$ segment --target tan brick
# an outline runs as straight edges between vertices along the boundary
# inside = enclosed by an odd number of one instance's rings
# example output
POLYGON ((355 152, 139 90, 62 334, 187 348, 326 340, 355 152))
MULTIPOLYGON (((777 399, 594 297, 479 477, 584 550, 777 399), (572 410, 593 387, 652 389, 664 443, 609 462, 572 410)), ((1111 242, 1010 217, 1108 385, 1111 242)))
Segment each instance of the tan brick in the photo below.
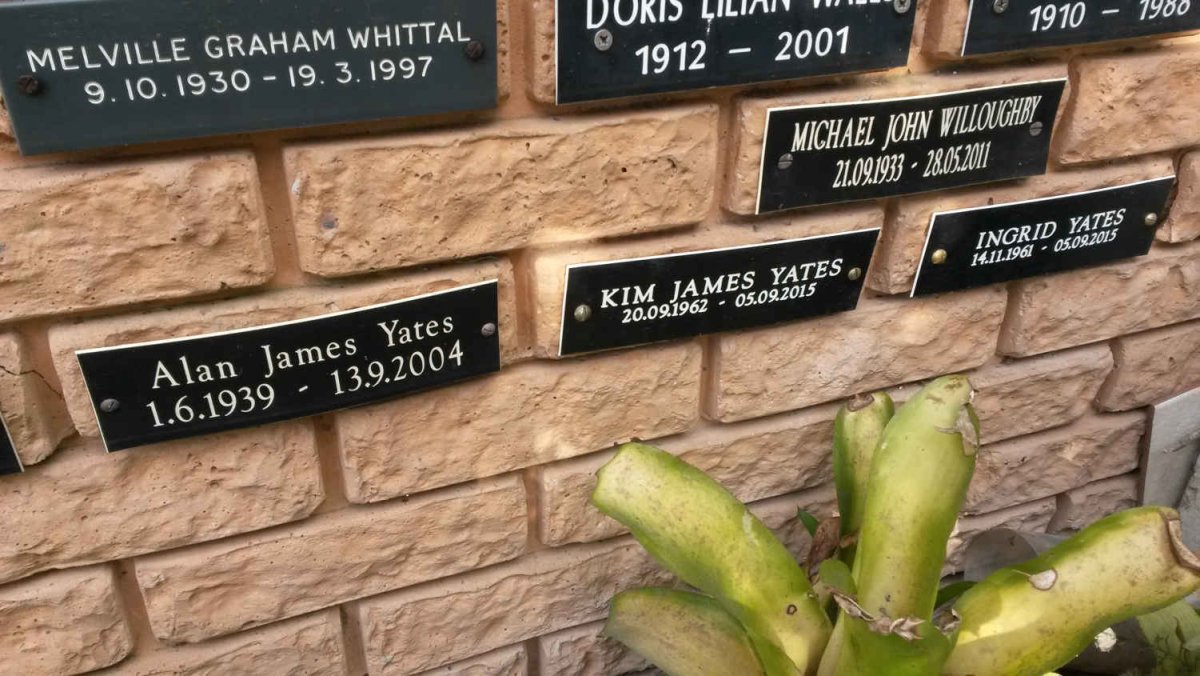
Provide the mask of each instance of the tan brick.
POLYGON ((526 676, 529 664, 524 645, 515 645, 498 649, 448 665, 422 672, 419 676, 526 676))
POLYGON ((15 579, 49 569, 119 559, 243 533, 307 517, 324 498, 311 423, 299 421, 168 443, 134 451, 106 454, 98 440, 76 438, 50 460, 22 475, 0 478, 0 512, 6 515, 7 527, 0 531, 0 581, 15 579))
POLYGON ((534 244, 647 232, 697 222, 707 214, 712 202, 716 168, 717 106, 701 105, 647 112, 561 120, 511 121, 473 130, 294 146, 285 151, 301 265, 308 271, 325 276, 339 276, 517 248, 534 244))
POLYGON ((1139 479, 1136 473, 1098 481, 1066 492, 1058 496, 1056 513, 1049 526, 1049 532, 1077 531, 1110 514, 1138 505, 1139 479))
POLYGON ((1167 219, 1160 227, 1156 237, 1161 241, 1180 243, 1194 240, 1200 237, 1200 152, 1191 152, 1180 160, 1178 170, 1177 192, 1167 219))
POLYGON ((556 103, 556 47, 555 10, 556 0, 529 0, 526 9, 526 31, 529 36, 527 63, 529 72, 529 94, 535 100, 542 103, 551 104, 556 103))
POLYGON ((649 668, 650 663, 620 643, 603 635, 604 621, 599 621, 556 632, 538 639, 540 659, 539 663, 543 673, 559 676, 615 676, 633 673, 649 668))
POLYGON ((750 510, 779 538, 798 561, 805 560, 811 545, 811 538, 802 521, 797 518, 797 509, 803 509, 821 521, 836 514, 838 509, 835 487, 831 483, 816 488, 754 502, 749 505, 750 510))
POLYGON ((446 580, 366 600, 358 605, 370 673, 407 673, 444 665, 479 651, 507 645, 605 617, 609 600, 616 592, 638 585, 668 583, 670 576, 658 568, 634 541, 626 540, 540 551, 517 561, 446 580))
POLYGON ((47 382, 46 374, 39 373, 26 343, 15 333, 0 334, 0 411, 21 461, 27 467, 45 460, 73 430, 62 396, 47 382))
POLYGON ((1097 400, 1101 409, 1111 411, 1129 410, 1156 403, 1200 386, 1200 322, 1195 321, 1118 338, 1112 344, 1116 368, 1101 390, 1097 400))
POLYGON ((1073 92, 1070 111, 1058 127, 1053 153, 1060 163, 1084 162, 1151 153, 1200 144, 1200 109, 1189 96, 1179 94, 1194 91, 1200 86, 1200 44, 1114 54, 1079 57, 1071 63, 1071 85, 1073 92))
POLYGON ((1029 532, 1041 533, 1045 531, 1055 513, 1056 501, 1054 497, 1050 497, 984 514, 960 518, 957 522, 948 542, 946 563, 942 574, 950 574, 962 571, 965 551, 975 537, 992 529, 1005 528, 1029 532))
POLYGON ((602 243, 581 244, 533 254, 531 258, 535 279, 535 333, 535 353, 539 356, 557 356, 561 328, 567 265, 611 261, 657 255, 707 250, 882 227, 883 211, 878 205, 863 205, 832 214, 803 216, 789 215, 783 218, 757 222, 752 228, 742 225, 722 225, 703 227, 674 237, 602 243))
POLYGON ((511 264, 505 259, 483 261, 476 264, 444 267, 376 282, 319 286, 277 292, 219 303, 105 318, 54 327, 50 333, 51 350, 75 427, 85 436, 100 436, 95 416, 75 355, 76 350, 199 335, 307 318, 388 302, 492 279, 499 279, 499 317, 502 360, 508 362, 518 358, 522 352, 517 340, 515 298, 511 264))
POLYGON ((971 514, 985 513, 1066 491, 1097 480, 1125 473, 1137 468, 1140 442, 1145 426, 1144 416, 1140 412, 1104 416, 1091 416, 1064 428, 981 447, 974 476, 965 503, 964 512, 971 514))
POLYGON ((13 132, 11 122, 3 97, 0 97, 0 136, 13 137, 13 132))
POLYGON ((1010 182, 899 198, 891 212, 868 276, 869 287, 882 293, 906 293, 911 289, 926 239, 932 216, 936 212, 999 204, 1079 192, 1173 175, 1174 169, 1170 157, 1158 157, 1130 163, 1103 166, 1081 170, 1057 172, 1019 182, 1010 182))
POLYGON ((863 299, 853 312, 783 326, 716 336, 712 342, 715 357, 705 412, 714 419, 729 422, 799 408, 897 384, 975 367, 985 362, 994 351, 996 334, 1003 316, 1006 297, 1003 288, 993 287, 920 299, 863 299))
POLYGON ((207 676, 250 675, 328 676, 345 672, 341 625, 337 611, 324 611, 199 644, 176 646, 160 646, 152 652, 140 653, 104 674, 136 676, 207 676))
POLYGON ((924 95, 997 85, 1066 77, 1066 67, 1055 64, 1041 66, 1012 68, 984 73, 974 73, 862 77, 856 86, 816 89, 785 97, 749 97, 740 100, 733 120, 732 157, 722 203, 724 208, 735 213, 748 215, 755 214, 761 163, 763 138, 767 111, 771 108, 842 102, 852 102, 924 95))
POLYGON ((382 404, 341 412, 336 417, 348 496, 353 502, 372 502, 578 455, 635 438, 653 438, 689 429, 698 418, 701 350, 696 343, 675 344, 559 362, 526 362, 489 377, 382 404))
POLYGON ((1056 427, 1073 422, 1089 411, 1100 387, 1113 368, 1113 357, 1107 345, 1097 345, 1023 359, 990 364, 971 373, 970 380, 977 393, 974 403, 981 425, 981 440, 985 444, 1056 427))
POLYGON ((1026 279, 1012 285, 1009 311, 999 341, 999 353, 1012 356, 1026 356, 1093 342, 1200 317, 1200 243, 1190 245, 1156 246, 1148 256, 1130 261, 1056 275, 1026 279))
MULTIPOLYGON (((745 503, 831 482, 830 454, 833 420, 837 408, 831 405, 782 416, 730 425, 710 425, 686 435, 664 439, 654 443, 707 473, 745 503)), ((595 483, 595 472, 613 456, 611 451, 545 466, 541 471, 540 534, 543 542, 555 546, 570 542, 586 542, 610 537, 626 531, 618 523, 602 515, 588 502, 595 483)))
POLYGON ((275 272, 253 157, 248 153, 225 153, 118 164, 49 166, 0 169, 0 221, 6 225, 0 261, 0 321, 183 297, 263 284, 275 272))
POLYGON ((295 527, 287 527, 137 559, 137 573, 155 635, 169 642, 194 642, 316 610, 328 606, 511 559, 523 551, 526 539, 526 501, 520 477, 508 476, 379 506, 350 508, 315 517, 295 527))
POLYGON ((924 4, 927 11, 920 38, 914 37, 914 44, 920 45, 924 53, 944 59, 952 59, 960 57, 969 14, 969 3, 959 2, 952 0, 932 0, 924 4))
POLYGON ((86 672, 113 664, 124 658, 133 648, 133 640, 123 617, 121 605, 116 593, 112 570, 107 567, 95 567, 53 573, 0 587, 0 645, 4 645, 3 673, 25 676, 71 674, 86 672))

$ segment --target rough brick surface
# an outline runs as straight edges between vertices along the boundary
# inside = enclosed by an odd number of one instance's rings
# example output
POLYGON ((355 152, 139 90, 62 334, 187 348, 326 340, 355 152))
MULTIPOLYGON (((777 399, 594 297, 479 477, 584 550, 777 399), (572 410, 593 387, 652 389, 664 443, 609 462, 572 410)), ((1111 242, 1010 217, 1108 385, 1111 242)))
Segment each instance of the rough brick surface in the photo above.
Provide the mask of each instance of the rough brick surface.
POLYGON ((499 279, 499 327, 503 362, 513 361, 522 352, 517 340, 515 300, 511 265, 505 260, 488 260, 477 264, 446 267, 372 283, 322 286, 278 292, 216 304, 120 316, 55 327, 50 334, 51 348, 73 421, 80 433, 86 436, 100 436, 95 416, 75 355, 76 350, 192 336, 307 318, 388 302, 492 279, 499 279))
POLYGON ((194 642, 351 600, 511 559, 523 551, 526 539, 526 501, 520 478, 511 476, 383 505, 343 510, 313 518, 297 528, 278 529, 138 559, 137 573, 155 634, 168 642, 194 642))
POLYGON ((448 665, 423 672, 418 676, 526 676, 528 667, 528 658, 524 645, 516 645, 498 649, 448 665))
POLYGON ((1165 222, 1159 229, 1157 236, 1160 241, 1175 242, 1185 242, 1200 238, 1200 152, 1193 152, 1184 156, 1179 162, 1178 173, 1177 192, 1168 217, 1165 222))
POLYGON ((584 244, 536 253, 531 257, 536 286, 535 351, 538 356, 557 356, 562 323, 563 301, 568 265, 612 261, 666 254, 699 251, 882 227, 883 211, 878 205, 862 205, 834 214, 798 216, 794 215, 757 222, 752 229, 742 225, 721 225, 704 227, 674 237, 584 244))
POLYGON ((1098 481, 1069 491, 1058 496, 1056 513, 1049 526, 1052 532, 1079 530, 1108 515, 1138 505, 1138 477, 1131 474, 1098 481))
POLYGON ((986 444, 1063 425, 1078 419, 1089 411, 1100 387, 1113 368, 1113 357, 1107 345, 1095 345, 1036 357, 991 364, 971 373, 970 380, 977 393, 974 404, 980 420, 982 442, 986 444))
POLYGON ((6 514, 6 527, 0 531, 0 581, 15 579, 47 569, 113 560, 242 533, 304 518, 320 504, 323 494, 310 421, 298 421, 164 444, 151 448, 107 455, 99 441, 76 438, 50 460, 22 475, 0 478, 0 513, 6 514))
POLYGON ((863 299, 856 311, 773 328, 718 335, 712 342, 716 357, 705 409, 709 416, 727 422, 784 411, 980 365, 993 353, 1006 299, 1003 288, 993 287, 921 299, 863 299))
POLYGON ((975 473, 963 509, 970 514, 984 513, 1050 496, 1102 479, 1126 473, 1137 468, 1140 442, 1145 426, 1144 416, 1140 412, 1105 416, 1092 416, 1060 429, 985 446, 980 450, 975 473))
MULTIPOLYGON (((995 85, 1066 77, 1066 67, 1056 64, 1032 67, 1013 68, 985 73, 924 75, 907 75, 899 78, 871 77, 860 78, 858 86, 817 89, 793 96, 765 98, 753 97, 741 99, 734 117, 732 157, 722 204, 727 210, 741 214, 753 214, 756 207, 766 115, 768 108, 895 98, 948 92, 995 85)), ((1067 100, 1069 93, 1064 95, 1063 102, 1067 100)))
POLYGON ((60 394, 49 385, 45 374, 38 372, 25 343, 14 333, 0 334, 0 411, 21 461, 26 467, 42 461, 52 453, 63 439, 74 431, 60 394))
POLYGON ((0 222, 4 223, 3 254, 0 258, 0 321, 195 295, 262 284, 275 272, 259 195, 254 159, 246 152, 94 166, 50 166, 0 169, 0 222))
POLYGON ((217 676, 246 675, 330 676, 345 673, 341 626, 337 611, 324 611, 195 645, 160 646, 155 651, 136 655, 120 664, 112 673, 136 676, 217 676))
POLYGON ((965 551, 975 537, 992 529, 1003 528, 1039 533, 1045 532, 1055 514, 1056 506, 1056 498, 1050 497, 984 514, 960 518, 956 524, 948 543, 944 574, 959 572, 963 569, 965 551))
POLYGON ((1061 195, 1174 175, 1174 167, 1169 157, 1158 157, 1130 163, 1124 163, 1081 170, 1056 172, 1022 181, 1001 183, 904 197, 897 200, 891 212, 868 276, 869 287, 882 293, 906 293, 911 290, 933 214, 937 212, 984 206, 1061 195))
MULTIPOLYGON (((830 454, 833 418, 837 407, 825 406, 788 415, 724 426, 707 426, 690 434, 653 442, 707 473, 745 503, 831 482, 830 454)), ((541 471, 540 530, 542 542, 552 545, 601 539, 625 532, 619 523, 604 516, 590 504, 589 497, 595 486, 595 473, 614 453, 606 452, 550 465, 541 471)))
POLYGON ((1180 93, 1196 91, 1200 84, 1200 45, 1189 45, 1075 59, 1071 65, 1071 86, 1074 93, 1071 106, 1057 130, 1055 140, 1055 157, 1062 163, 1084 162, 1152 153, 1200 144, 1200 109, 1191 97, 1180 93))
POLYGON ((133 647, 133 640, 122 615, 121 605, 116 593, 112 570, 107 567, 93 567, 49 574, 18 583, 0 587, 0 643, 4 653, 3 672, 16 675, 49 675, 81 673, 114 664, 126 656, 133 647))
POLYGON ((653 438, 689 429, 698 416, 701 349, 695 343, 677 343, 666 346, 560 362, 530 362, 511 367, 490 377, 383 404, 343 412, 337 415, 347 493, 352 501, 367 503, 582 454, 635 438, 653 438))
POLYGON ((559 676, 616 676, 637 672, 651 667, 647 661, 615 640, 607 638, 602 634, 604 622, 594 622, 540 637, 538 641, 540 658, 539 662, 543 673, 559 676))
POLYGON ((1111 343, 1117 368, 1104 384, 1097 402, 1103 410, 1116 411, 1127 410, 1153 404, 1200 386, 1200 322, 1194 321, 1178 325, 1118 338, 1111 343))
POLYGON ((1013 356, 1026 356, 1088 343, 1200 317, 1200 243, 1190 245, 1156 246, 1148 256, 1125 262, 1056 275, 1026 279, 1013 284, 1009 310, 999 342, 999 352, 1013 356))
POLYGON ((510 249, 530 244, 639 233, 697 222, 708 212, 712 201, 716 162, 717 108, 711 104, 641 113, 557 121, 511 122, 472 131, 293 147, 286 154, 300 256, 304 269, 319 275, 336 276, 510 249))
POLYGON ((603 618, 612 595, 621 590, 644 584, 665 584, 671 578, 657 567, 635 542, 621 541, 546 550, 505 565, 371 599, 358 604, 370 673, 402 674, 440 666, 469 655, 603 618))

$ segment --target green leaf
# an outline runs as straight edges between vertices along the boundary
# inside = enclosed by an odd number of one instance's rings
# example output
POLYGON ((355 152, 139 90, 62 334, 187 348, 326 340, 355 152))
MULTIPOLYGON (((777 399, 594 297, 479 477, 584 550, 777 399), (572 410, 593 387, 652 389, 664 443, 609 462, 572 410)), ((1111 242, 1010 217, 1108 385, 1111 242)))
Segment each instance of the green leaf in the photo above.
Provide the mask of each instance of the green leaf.
POLYGON ((819 520, 812 514, 802 508, 797 508, 797 517, 804 526, 810 536, 814 536, 819 525, 819 520))
POLYGON ((935 603, 935 608, 939 608, 954 601, 965 592, 974 586, 977 582, 965 580, 951 583, 941 588, 938 592, 935 603))
POLYGON ((845 562, 837 559, 828 559, 820 563, 819 570, 819 578, 822 583, 843 594, 849 596, 855 596, 855 586, 852 574, 845 562))

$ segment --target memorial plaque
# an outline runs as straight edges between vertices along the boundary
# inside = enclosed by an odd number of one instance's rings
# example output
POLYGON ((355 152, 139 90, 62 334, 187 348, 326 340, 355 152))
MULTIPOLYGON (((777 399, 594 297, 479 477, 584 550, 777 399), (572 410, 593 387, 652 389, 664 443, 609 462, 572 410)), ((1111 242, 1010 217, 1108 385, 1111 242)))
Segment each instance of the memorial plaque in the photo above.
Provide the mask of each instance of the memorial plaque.
POLYGON ((1156 226, 1164 217, 1175 176, 1171 176, 1113 187, 1034 200, 934 213, 911 296, 920 296, 974 287, 1101 264, 1146 254, 1152 245, 1156 226))
POLYGON ((11 474, 15 474, 23 472, 23 466, 17 453, 6 423, 1 415, 0 417, 0 460, 0 476, 11 474))
POLYGON ((913 97, 846 103, 837 103, 770 109, 767 114, 757 206, 758 213, 815 205, 892 196, 1035 175, 1044 173, 1052 129, 1066 80, 1057 79, 913 97))
POLYGON ((855 309, 879 232, 876 228, 832 235, 721 249, 567 266, 559 355, 568 355, 779 323, 855 309))
POLYGON ((1193 9, 1191 0, 1077 0, 1065 2, 1013 3, 1008 0, 969 0, 969 14, 961 52, 964 56, 1087 43, 1200 30, 1200 10, 1193 9))
POLYGON ((0 3, 0 82, 22 152, 32 154, 264 130, 490 108, 496 105, 496 0, 253 0, 20 0, 0 3))
POLYGON ((424 296, 292 322, 186 338, 80 351, 77 355, 107 450, 116 451, 141 445, 269 423, 356 406, 445 385, 499 370, 500 358, 496 280, 424 296))
POLYGON ((558 103, 566 103, 897 67, 907 63, 916 0, 556 0, 556 75, 558 103))

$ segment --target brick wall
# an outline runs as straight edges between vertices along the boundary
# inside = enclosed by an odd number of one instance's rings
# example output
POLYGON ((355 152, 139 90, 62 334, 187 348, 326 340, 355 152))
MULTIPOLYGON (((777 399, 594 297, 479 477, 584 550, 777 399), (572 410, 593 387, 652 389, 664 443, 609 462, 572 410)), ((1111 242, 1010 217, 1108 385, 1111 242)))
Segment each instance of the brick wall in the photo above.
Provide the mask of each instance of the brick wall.
POLYGON ((622 530, 587 505, 595 471, 622 440, 653 440, 723 481, 799 552, 807 542, 794 510, 833 511, 828 436, 839 399, 881 388, 903 397, 919 380, 966 371, 978 388, 985 446, 947 567, 953 570, 970 535, 999 525, 1068 530, 1134 502, 1145 406, 1200 384, 1200 40, 1180 37, 994 57, 961 64, 951 54, 964 20, 956 2, 922 2, 908 67, 816 85, 803 81, 566 107, 554 106, 552 1, 515 0, 502 4, 501 105, 492 112, 203 140, 106 152, 24 158, 0 113, 0 406, 27 472, 0 479, 0 674, 63 674, 105 669, 134 674, 619 674, 647 666, 598 635, 609 596, 633 584, 669 581, 622 530), (106 455, 74 352, 83 349, 247 327, 358 307, 491 278, 500 279, 501 371, 486 378, 346 411, 106 455), (764 217, 752 216, 764 110, 774 105, 876 98, 1068 76, 1046 176, 764 217), (875 227, 883 233, 857 310, 819 319, 568 359, 555 358, 566 264, 761 242, 875 227), (1180 175, 1177 193, 1150 255, 1116 264, 925 298, 907 298, 931 212, 1080 191, 1171 173, 1180 175))

